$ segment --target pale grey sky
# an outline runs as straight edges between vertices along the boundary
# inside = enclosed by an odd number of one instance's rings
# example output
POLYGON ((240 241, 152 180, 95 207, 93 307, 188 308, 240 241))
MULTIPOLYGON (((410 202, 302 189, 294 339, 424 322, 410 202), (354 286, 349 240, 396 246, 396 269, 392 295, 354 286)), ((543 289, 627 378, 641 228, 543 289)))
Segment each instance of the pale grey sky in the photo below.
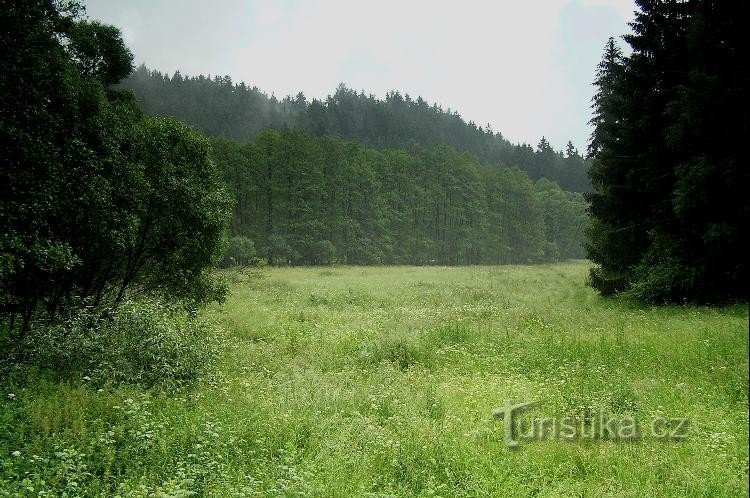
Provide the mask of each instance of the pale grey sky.
POLYGON ((353 0, 85 0, 89 17, 119 26, 138 63, 170 73, 228 75, 236 82, 243 81, 278 97, 303 91, 308 98, 327 96, 340 83, 381 97, 392 88, 457 111, 467 120, 489 125, 513 142, 537 143, 542 134, 558 149, 570 139, 583 151, 589 135, 591 84, 606 38, 625 34, 634 9, 633 0, 557 0, 431 1, 383 0, 368 2, 353 0))

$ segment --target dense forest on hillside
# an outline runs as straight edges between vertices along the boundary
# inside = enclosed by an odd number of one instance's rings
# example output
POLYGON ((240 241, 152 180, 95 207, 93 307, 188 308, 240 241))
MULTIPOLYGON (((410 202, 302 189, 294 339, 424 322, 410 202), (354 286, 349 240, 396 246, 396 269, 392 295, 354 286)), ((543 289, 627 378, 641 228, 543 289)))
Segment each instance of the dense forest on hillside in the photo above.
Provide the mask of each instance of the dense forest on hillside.
POLYGON ((229 76, 183 76, 178 72, 171 76, 140 66, 121 85, 134 91, 143 109, 150 115, 173 116, 189 123, 205 134, 243 141, 251 140, 262 130, 268 128, 293 128, 303 130, 315 136, 332 136, 361 143, 374 148, 408 149, 416 144, 429 148, 442 144, 449 145, 459 152, 469 152, 484 163, 519 167, 534 180, 546 178, 556 182, 566 190, 582 192, 591 189, 587 175, 588 163, 570 142, 564 152, 554 150, 543 136, 536 148, 526 144, 513 144, 491 128, 465 122, 458 113, 394 91, 382 99, 340 85, 335 92, 324 100, 309 100, 301 93, 294 97, 286 97, 280 100, 244 83, 235 84, 229 76))
POLYGON ((582 194, 566 192, 549 180, 531 181, 525 173, 517 169, 484 167, 468 153, 461 154, 444 145, 429 149, 415 147, 410 151, 373 149, 332 137, 313 137, 295 130, 266 130, 252 142, 243 144, 224 139, 213 139, 213 158, 221 168, 237 202, 232 221, 232 235, 245 237, 253 242, 260 255, 272 264, 323 264, 337 262, 352 264, 487 264, 553 261, 583 257, 583 229, 586 222, 585 203, 582 194))
POLYGON ((747 2, 696 1, 678 2, 639 1, 632 33, 625 37, 633 52, 625 57, 613 38, 608 43, 597 75, 592 138, 589 152, 594 158, 591 174, 595 190, 590 196, 594 225, 590 233, 589 258, 598 265, 591 273, 593 285, 604 294, 627 291, 647 301, 720 301, 748 297, 748 226, 750 222, 750 198, 747 193, 750 172, 744 150, 750 139, 750 108, 748 100, 748 55, 745 28, 748 11, 747 2))

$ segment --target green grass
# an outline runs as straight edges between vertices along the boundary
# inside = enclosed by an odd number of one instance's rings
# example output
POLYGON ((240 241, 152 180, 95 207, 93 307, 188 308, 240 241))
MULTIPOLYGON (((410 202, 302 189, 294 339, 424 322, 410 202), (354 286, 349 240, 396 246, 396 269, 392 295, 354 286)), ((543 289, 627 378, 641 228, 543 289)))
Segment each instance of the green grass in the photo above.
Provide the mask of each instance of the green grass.
POLYGON ((619 300, 601 300, 584 283, 588 265, 582 262, 543 266, 463 267, 356 267, 268 269, 256 274, 230 273, 233 289, 227 302, 204 313, 224 329, 226 352, 216 371, 191 390, 173 394, 122 387, 93 390, 83 381, 51 382, 38 375, 33 382, 11 386, 16 398, 0 400, 0 404, 0 491, 52 489, 57 496, 66 488, 70 495, 188 496, 189 492, 213 496, 748 496, 748 306, 646 308, 619 300), (491 416, 505 402, 541 401, 529 415, 559 417, 603 411, 647 423, 655 416, 690 419, 685 440, 665 441, 645 436, 632 442, 596 439, 524 441, 517 451, 504 447, 502 421, 491 416))

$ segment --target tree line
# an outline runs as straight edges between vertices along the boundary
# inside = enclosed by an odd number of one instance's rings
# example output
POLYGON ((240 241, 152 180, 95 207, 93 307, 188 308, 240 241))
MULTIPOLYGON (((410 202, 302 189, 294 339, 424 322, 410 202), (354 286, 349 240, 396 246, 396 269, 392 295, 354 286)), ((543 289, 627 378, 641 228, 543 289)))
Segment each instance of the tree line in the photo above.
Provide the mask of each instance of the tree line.
POLYGON ((593 220, 587 253, 597 265, 591 272, 591 283, 605 295, 624 291, 651 302, 712 302, 748 298, 748 229, 750 218, 750 171, 743 151, 749 142, 748 55, 745 28, 748 11, 747 2, 727 2, 715 0, 640 0, 631 33, 623 37, 633 51, 625 56, 614 39, 609 40, 597 73, 592 137, 588 151, 593 160, 591 176, 595 191, 589 195, 593 220))
POLYGON ((133 90, 144 110, 150 115, 173 116, 190 123, 207 135, 243 141, 251 140, 261 131, 267 128, 279 129, 290 128, 299 129, 316 136, 333 136, 380 149, 408 149, 417 144, 429 148, 445 143, 460 152, 468 152, 487 164, 501 163, 519 167, 534 180, 546 178, 557 183, 566 190, 582 192, 592 188, 586 172, 590 164, 569 141, 564 151, 555 151, 543 136, 535 148, 527 144, 513 144, 489 126, 481 127, 472 122, 465 122, 458 113, 396 91, 389 92, 383 100, 340 85, 333 94, 322 100, 316 99, 309 100, 301 93, 280 100, 242 82, 236 85, 229 76, 183 76, 179 71, 171 76, 140 65, 121 85, 133 90))
POLYGON ((567 192, 545 178, 534 183, 520 168, 487 167, 468 153, 460 153, 446 145, 429 148, 415 146, 408 150, 380 150, 332 137, 314 137, 298 130, 263 130, 253 141, 242 143, 220 138, 212 139, 214 161, 219 165, 236 201, 230 233, 251 240, 256 251, 271 264, 437 264, 441 265, 527 263, 583 257, 583 229, 587 219, 583 194, 567 192))

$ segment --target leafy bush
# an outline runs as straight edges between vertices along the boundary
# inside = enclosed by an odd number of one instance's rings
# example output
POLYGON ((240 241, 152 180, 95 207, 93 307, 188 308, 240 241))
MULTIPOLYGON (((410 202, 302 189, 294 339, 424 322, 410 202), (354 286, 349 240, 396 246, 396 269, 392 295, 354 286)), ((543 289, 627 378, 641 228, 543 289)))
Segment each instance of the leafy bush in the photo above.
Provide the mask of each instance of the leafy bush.
POLYGON ((161 304, 128 302, 108 319, 90 311, 79 313, 74 317, 51 326, 32 329, 21 349, 26 357, 24 363, 48 370, 59 376, 78 376, 94 385, 128 383, 150 388, 176 389, 190 384, 212 366, 219 350, 220 340, 216 329, 207 322, 161 304))
POLYGON ((258 264, 259 260, 256 255, 256 249, 253 241, 246 237, 240 236, 235 236, 230 239, 222 261, 222 267, 228 268, 234 266, 254 266, 258 264))
POLYGON ((3 26, 10 28, 0 41, 0 67, 7 69, 0 81, 0 142, 9 145, 4 151, 0 179, 4 191, 0 198, 0 323, 18 336, 24 336, 35 319, 56 320, 59 315, 73 313, 85 303, 103 310, 115 307, 134 294, 197 303, 222 297, 222 288, 214 286, 211 275, 232 210, 232 200, 220 176, 220 169, 209 159, 210 145, 207 139, 186 125, 171 118, 148 118, 139 108, 134 95, 111 86, 130 72, 132 57, 116 28, 82 19, 80 1, 31 0, 24 2, 3 2, 0 11, 3 26))
MULTIPOLYGON (((702 287, 696 283, 700 281, 699 264, 687 264, 686 260, 669 240, 656 236, 653 241, 654 246, 645 253, 642 260, 634 267, 631 285, 626 294, 651 304, 664 304, 672 302, 689 301, 698 302, 703 300, 699 292, 695 292, 702 287)), ((719 300, 721 292, 713 292, 713 299, 719 300)), ((703 287, 710 289, 710 283, 706 283, 703 287)))

